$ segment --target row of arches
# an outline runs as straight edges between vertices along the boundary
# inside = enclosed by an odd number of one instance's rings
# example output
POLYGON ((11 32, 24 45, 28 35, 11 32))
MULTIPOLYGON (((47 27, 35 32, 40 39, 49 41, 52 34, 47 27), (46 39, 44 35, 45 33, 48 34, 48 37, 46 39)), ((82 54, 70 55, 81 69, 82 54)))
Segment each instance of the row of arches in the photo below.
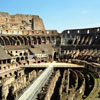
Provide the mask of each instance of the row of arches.
POLYGON ((52 37, 48 36, 49 37, 41 36, 0 36, 0 44, 4 46, 5 45, 29 45, 40 44, 45 43, 43 44, 49 43, 53 43, 60 44, 61 43, 61 39, 60 36, 50 36, 52 37))
POLYGON ((93 34, 95 35, 91 35, 77 36, 75 39, 74 37, 73 44, 82 45, 99 45, 100 43, 100 35, 97 35, 93 34))

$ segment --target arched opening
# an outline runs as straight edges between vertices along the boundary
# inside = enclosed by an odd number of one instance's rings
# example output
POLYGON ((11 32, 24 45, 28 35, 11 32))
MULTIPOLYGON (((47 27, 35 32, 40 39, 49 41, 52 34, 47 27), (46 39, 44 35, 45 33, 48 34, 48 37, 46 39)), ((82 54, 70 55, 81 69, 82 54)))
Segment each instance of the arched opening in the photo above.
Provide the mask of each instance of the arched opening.
POLYGON ((12 73, 8 73, 10 74, 11 77, 12 75, 12 73))
POLYGON ((3 60, 3 64, 6 64, 7 63, 6 60, 3 60))
POLYGON ((3 47, 5 44, 4 40, 0 37, 0 43, 3 47))
POLYGON ((54 59, 53 57, 54 61, 55 61, 59 60, 57 58, 57 52, 54 52, 54 59))
POLYGON ((49 44, 50 42, 50 37, 47 37, 47 40, 49 44))
POLYGON ((53 35, 51 38, 51 43, 54 43, 54 39, 55 39, 53 35))
POLYGON ((29 54, 26 52, 24 52, 24 56, 27 56, 29 54))
POLYGON ((15 38, 14 40, 11 36, 7 36, 9 39, 11 45, 15 45, 15 38))
POLYGON ((7 75, 5 75, 5 78, 7 78, 7 75))
POLYGON ((7 100, 15 100, 16 96, 13 94, 14 90, 14 87, 12 85, 9 89, 9 94, 8 92, 7 100))
POLYGON ((100 35, 96 36, 95 37, 94 44, 96 45, 100 45, 100 35))
POLYGON ((9 59, 8 58, 7 63, 11 63, 11 59, 9 59))
POLYGON ((61 43, 61 37, 57 36, 59 37, 56 37, 56 45, 60 45, 61 43))
POLYGON ((31 40, 30 36, 27 36, 27 37, 29 44, 30 46, 31 44, 31 40))
POLYGON ((24 41, 22 37, 19 36, 17 37, 21 43, 22 46, 24 43, 24 41))
POLYGON ((10 43, 8 39, 4 36, 2 36, 3 40, 4 40, 6 45, 10 45, 10 43))
POLYGON ((69 40, 68 39, 67 44, 72 44, 73 40, 69 40))
POLYGON ((15 70, 14 74, 15 76, 15 80, 18 76, 18 74, 15 70))
POLYGON ((17 59, 16 57, 16 62, 19 62, 20 60, 19 56, 17 59))
POLYGON ((14 45, 20 44, 16 42, 20 40, 16 37, 14 36, 12 36, 12 38, 15 42, 14 45))
POLYGON ((37 40, 38 44, 41 44, 41 38, 39 37, 37 37, 37 40))
POLYGON ((43 35, 42 39, 42 43, 45 44, 46 44, 46 39, 43 35))
POLYGON ((37 41, 36 37, 33 36, 32 39, 32 45, 37 44, 37 41))
POLYGON ((29 59, 27 58, 29 57, 25 57, 25 60, 29 59))
POLYGON ((26 37, 24 36, 21 37, 25 40, 24 41, 25 45, 28 45, 28 41, 26 37))
POLYGON ((21 57, 21 60, 24 60, 24 57, 21 57))
POLYGON ((18 42, 17 40, 16 45, 19 46, 20 44, 19 40, 18 42))

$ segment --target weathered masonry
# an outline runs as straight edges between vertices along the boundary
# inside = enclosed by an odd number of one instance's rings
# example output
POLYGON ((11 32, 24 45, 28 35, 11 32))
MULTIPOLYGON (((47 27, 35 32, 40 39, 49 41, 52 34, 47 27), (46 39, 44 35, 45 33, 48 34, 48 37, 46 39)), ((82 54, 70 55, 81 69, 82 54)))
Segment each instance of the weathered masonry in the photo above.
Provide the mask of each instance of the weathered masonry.
POLYGON ((26 15, 22 14, 10 15, 9 13, 1 12, 0 13, 0 100, 23 100, 23 98, 26 100, 49 100, 89 100, 100 99, 100 86, 99 88, 100 82, 100 27, 92 28, 79 29, 65 30, 61 33, 58 33, 57 30, 46 30, 42 19, 37 15, 26 15))

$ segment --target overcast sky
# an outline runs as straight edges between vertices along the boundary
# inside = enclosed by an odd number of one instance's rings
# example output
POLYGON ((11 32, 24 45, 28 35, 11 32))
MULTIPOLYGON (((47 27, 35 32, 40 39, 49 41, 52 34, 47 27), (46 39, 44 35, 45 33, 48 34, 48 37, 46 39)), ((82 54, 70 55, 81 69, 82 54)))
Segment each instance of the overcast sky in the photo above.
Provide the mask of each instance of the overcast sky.
POLYGON ((0 3, 0 11, 3 12, 7 12, 11 14, 21 13, 23 14, 27 14, 38 15, 43 19, 45 26, 46 29, 55 29, 59 31, 57 32, 62 32, 63 30, 77 28, 95 27, 100 27, 100 0, 1 0, 0 3))

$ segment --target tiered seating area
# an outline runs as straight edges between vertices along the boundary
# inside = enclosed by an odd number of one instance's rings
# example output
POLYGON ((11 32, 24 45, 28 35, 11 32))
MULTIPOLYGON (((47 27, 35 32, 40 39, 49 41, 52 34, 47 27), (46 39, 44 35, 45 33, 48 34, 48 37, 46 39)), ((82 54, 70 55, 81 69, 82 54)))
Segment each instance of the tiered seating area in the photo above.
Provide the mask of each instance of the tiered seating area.
POLYGON ((91 50, 87 49, 83 49, 85 50, 64 50, 63 52, 66 60, 67 59, 76 59, 85 60, 91 62, 95 62, 100 63, 100 50, 94 49, 89 49, 91 50))

